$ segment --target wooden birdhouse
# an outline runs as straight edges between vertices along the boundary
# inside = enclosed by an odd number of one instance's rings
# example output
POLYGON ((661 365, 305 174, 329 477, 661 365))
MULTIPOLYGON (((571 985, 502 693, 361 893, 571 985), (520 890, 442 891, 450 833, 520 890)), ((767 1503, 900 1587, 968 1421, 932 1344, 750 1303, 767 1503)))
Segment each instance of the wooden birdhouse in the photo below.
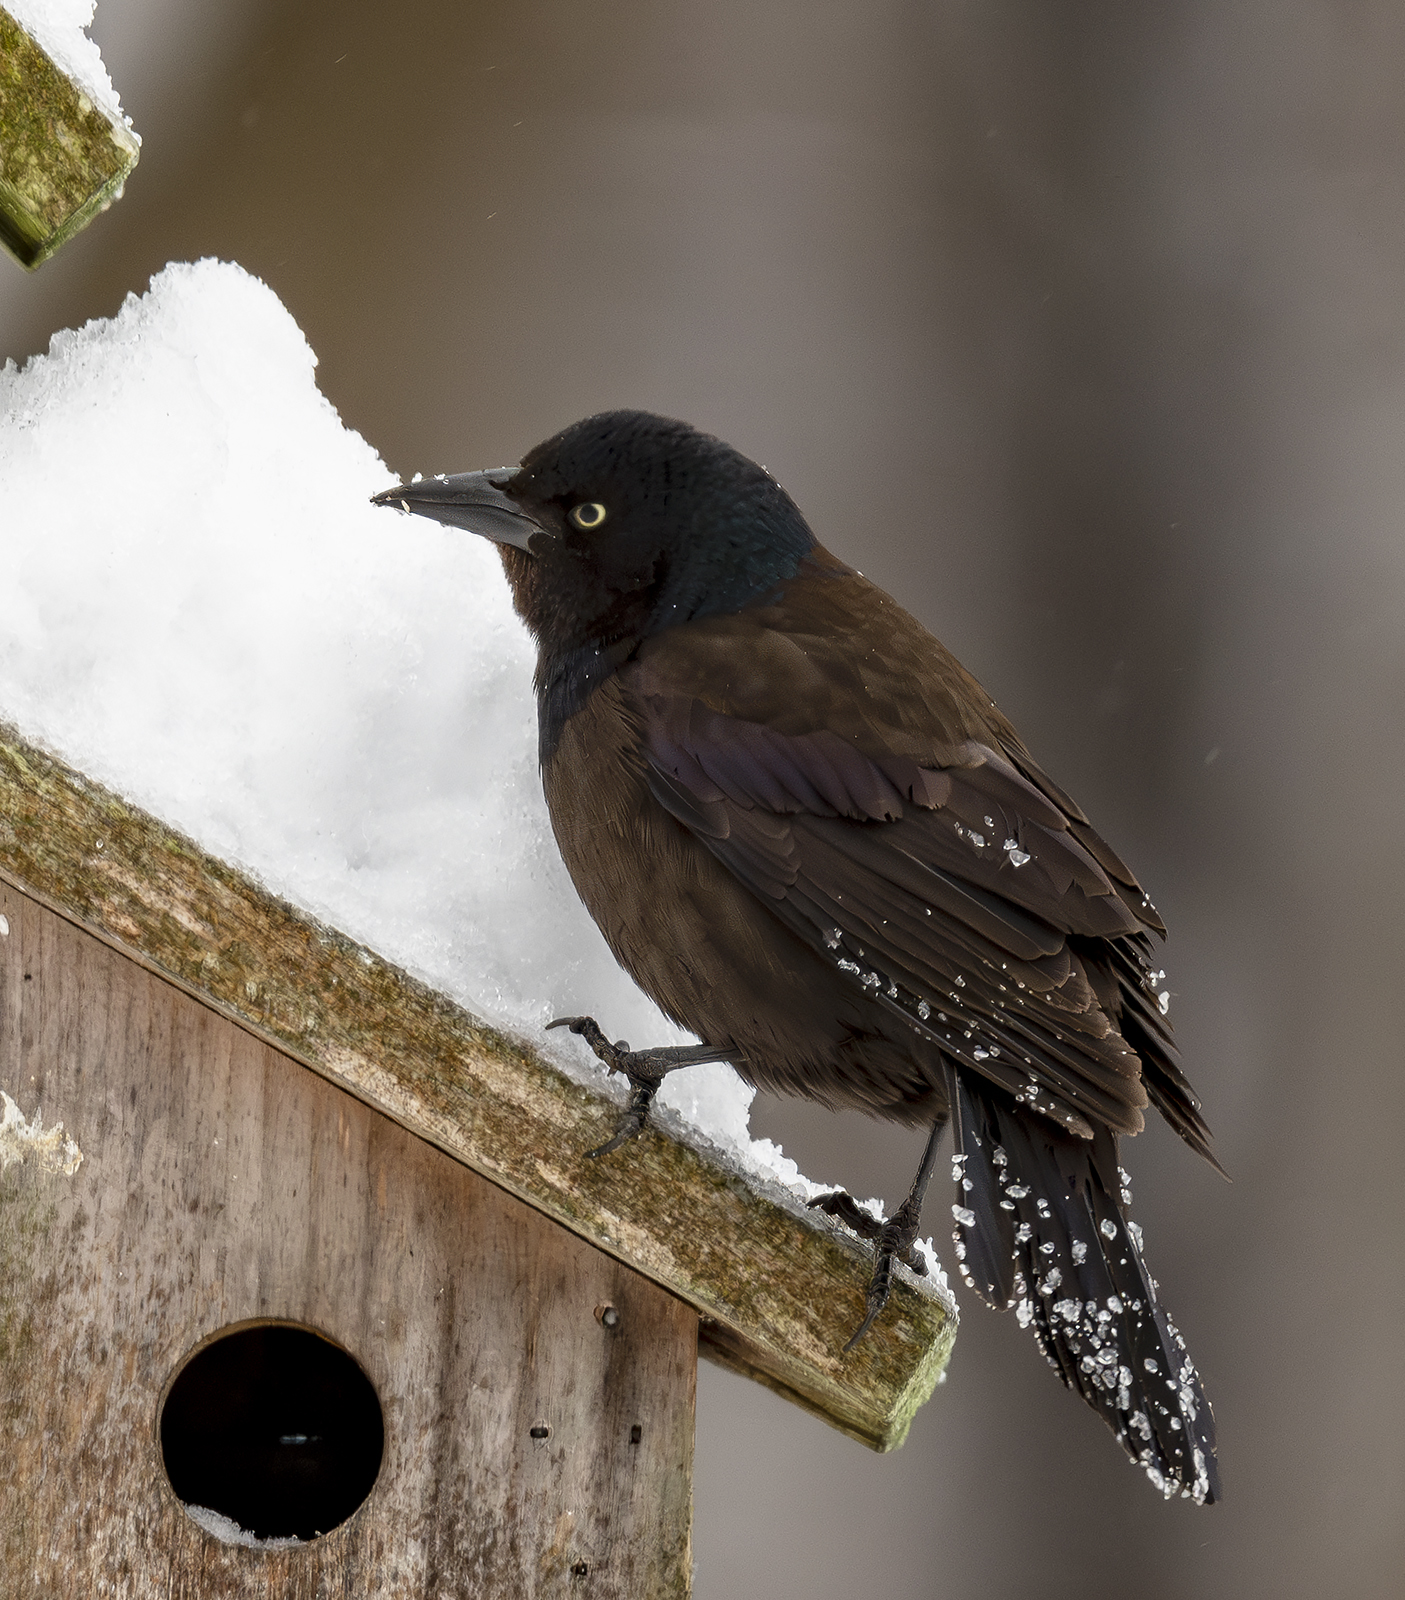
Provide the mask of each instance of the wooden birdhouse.
POLYGON ((293 908, 64 766, 0 730, 0 1529, 5 1599, 270 1596, 676 1596, 689 1592, 695 1363, 699 1354, 764 1384, 877 1450, 894 1448, 943 1369, 955 1328, 946 1299, 907 1278, 866 1342, 845 1356, 869 1271, 866 1250, 782 1189, 745 1178, 718 1153, 651 1129, 618 1160, 588 1162, 616 1107, 365 949, 293 908))

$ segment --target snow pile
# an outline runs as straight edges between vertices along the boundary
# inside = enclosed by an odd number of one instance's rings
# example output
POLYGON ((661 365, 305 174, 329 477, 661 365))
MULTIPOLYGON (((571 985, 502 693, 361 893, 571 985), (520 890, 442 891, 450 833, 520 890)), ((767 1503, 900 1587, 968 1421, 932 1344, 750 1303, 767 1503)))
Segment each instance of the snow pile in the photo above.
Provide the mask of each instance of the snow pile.
POLYGON ((4 8, 39 45, 59 68, 86 92, 90 99, 115 122, 126 126, 140 142, 122 108, 97 46, 85 33, 94 16, 95 0, 4 0, 4 8))
POLYGON ((203 1506, 184 1504, 185 1511, 203 1530, 223 1542, 253 1549, 272 1551, 300 1548, 304 1542, 296 1537, 280 1537, 260 1538, 244 1529, 234 1520, 219 1512, 203 1506))
POLYGON ((62 1121, 45 1130, 38 1110, 30 1122, 23 1116, 17 1103, 4 1091, 0 1089, 0 1173, 13 1164, 21 1163, 29 1156, 42 1171, 72 1176, 85 1158, 73 1138, 65 1136, 62 1121))
MULTIPOLYGON (((0 719, 252 874, 272 890, 373 947, 491 1022, 531 1035, 555 1060, 597 1080, 604 1070, 571 1035, 539 1032, 550 1017, 592 1010, 611 1034, 644 1046, 685 1040, 620 971, 576 895, 553 843, 537 776, 532 646, 511 608, 498 557, 487 541, 368 504, 395 477, 316 389, 313 352, 275 294, 235 264, 171 265, 111 320, 55 335, 48 355, 0 371, 0 484, 7 556, 0 578, 0 719)), ((674 1073, 660 1097, 722 1146, 794 1183, 794 1165, 746 1134, 750 1092, 721 1064, 674 1073)), ((433 467, 479 466, 465 440, 465 460, 433 467)))
MULTIPOLYGON (((513 610, 495 549, 482 539, 368 503, 396 478, 315 387, 315 355, 275 294, 236 265, 209 261, 170 265, 112 319, 55 335, 48 354, 0 371, 0 499, 5 515, 5 565, 0 574, 0 720, 245 870, 274 892, 380 952, 489 1022, 526 1036, 561 1067, 599 1086, 606 1070, 577 1038, 542 1028, 551 1017, 591 1010, 610 1034, 643 1046, 687 1042, 620 970, 572 887, 551 835, 537 769, 532 645, 513 610)), ((749 1139, 751 1091, 719 1063, 671 1073, 658 1099, 759 1178, 807 1199, 834 1186, 810 1182, 772 1141, 749 1139)), ((435 470, 482 466, 466 441, 464 461, 431 464, 435 470)))

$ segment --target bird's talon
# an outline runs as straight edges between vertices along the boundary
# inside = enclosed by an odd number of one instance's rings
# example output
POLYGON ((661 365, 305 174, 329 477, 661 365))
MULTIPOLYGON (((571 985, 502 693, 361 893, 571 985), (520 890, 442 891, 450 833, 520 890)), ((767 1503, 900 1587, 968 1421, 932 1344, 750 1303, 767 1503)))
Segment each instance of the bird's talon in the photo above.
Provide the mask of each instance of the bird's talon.
POLYGON ((612 1044, 605 1036, 602 1029, 593 1017, 587 1015, 562 1017, 547 1024, 548 1029, 564 1027, 583 1039, 599 1060, 603 1062, 611 1073, 623 1072, 630 1076, 632 1064, 629 1060, 629 1047, 627 1041, 622 1040, 612 1044))
POLYGON ((867 1333, 890 1299, 895 1256, 892 1244, 885 1241, 878 1249, 874 1269, 866 1294, 866 1313, 863 1321, 844 1347, 846 1353, 852 1350, 867 1333))
POLYGON ((586 1152, 586 1158, 594 1160, 609 1154, 638 1136, 642 1132, 643 1122, 628 1116, 617 1129, 610 1139, 603 1144, 586 1152))
POLYGON ((846 1192, 841 1190, 817 1196, 807 1202, 808 1208, 817 1209, 835 1218, 861 1238, 870 1241, 880 1238, 885 1225, 865 1210, 846 1192))
POLYGON ((886 1295, 883 1300, 876 1304, 870 1304, 863 1320, 859 1327, 843 1347, 844 1353, 848 1353, 852 1351, 867 1333, 882 1310, 886 1300, 886 1295))

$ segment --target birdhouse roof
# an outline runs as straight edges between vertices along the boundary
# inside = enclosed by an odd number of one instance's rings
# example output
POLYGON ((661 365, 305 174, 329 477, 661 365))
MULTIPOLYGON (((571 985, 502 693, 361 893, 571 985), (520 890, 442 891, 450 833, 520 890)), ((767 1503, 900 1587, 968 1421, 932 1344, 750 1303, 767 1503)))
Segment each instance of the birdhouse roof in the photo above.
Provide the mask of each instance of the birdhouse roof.
POLYGON ((509 1037, 359 943, 288 903, 151 816, 0 727, 0 877, 523 1200, 546 1216, 679 1296, 700 1313, 700 1353, 767 1386, 877 1450, 896 1447, 946 1365, 957 1322, 949 1294, 902 1274, 889 1309, 855 1351, 845 1354, 870 1270, 867 1250, 780 1185, 751 1173, 674 1118, 658 1117, 618 1160, 587 1161, 583 1154, 604 1138, 619 1109, 605 1094, 564 1074, 521 1039, 509 1037))

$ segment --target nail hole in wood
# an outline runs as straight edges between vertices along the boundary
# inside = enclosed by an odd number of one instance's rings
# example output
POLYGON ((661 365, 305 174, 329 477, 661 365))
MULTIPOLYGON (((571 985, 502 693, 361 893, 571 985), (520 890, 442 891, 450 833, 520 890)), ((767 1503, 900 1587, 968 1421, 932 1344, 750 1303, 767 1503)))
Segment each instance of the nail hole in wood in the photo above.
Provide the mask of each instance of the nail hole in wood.
POLYGON ((534 1440, 545 1440, 549 1438, 551 1433, 550 1426, 544 1423, 538 1423, 531 1426, 529 1430, 529 1436, 534 1440))
MULTIPOLYGON (((384 1426, 380 1403, 369 1379, 350 1354, 314 1330, 285 1322, 235 1328, 200 1347, 177 1374, 162 1405, 159 1432, 163 1460, 172 1489, 185 1506, 211 1510, 254 1537, 310 1540, 346 1521, 368 1496, 378 1476, 384 1449, 384 1426)), ((225 1536, 200 1518, 208 1531, 225 1536)))
POLYGON ((579 1578, 587 1576, 589 1572, 589 1567, 587 1563, 582 1560, 573 1564, 570 1569, 571 1576, 579 1578))
POLYGON ((637 1423, 631 1426, 630 1433, 630 1444, 636 1445, 640 1443, 642 1439, 642 1426, 637 1423))

